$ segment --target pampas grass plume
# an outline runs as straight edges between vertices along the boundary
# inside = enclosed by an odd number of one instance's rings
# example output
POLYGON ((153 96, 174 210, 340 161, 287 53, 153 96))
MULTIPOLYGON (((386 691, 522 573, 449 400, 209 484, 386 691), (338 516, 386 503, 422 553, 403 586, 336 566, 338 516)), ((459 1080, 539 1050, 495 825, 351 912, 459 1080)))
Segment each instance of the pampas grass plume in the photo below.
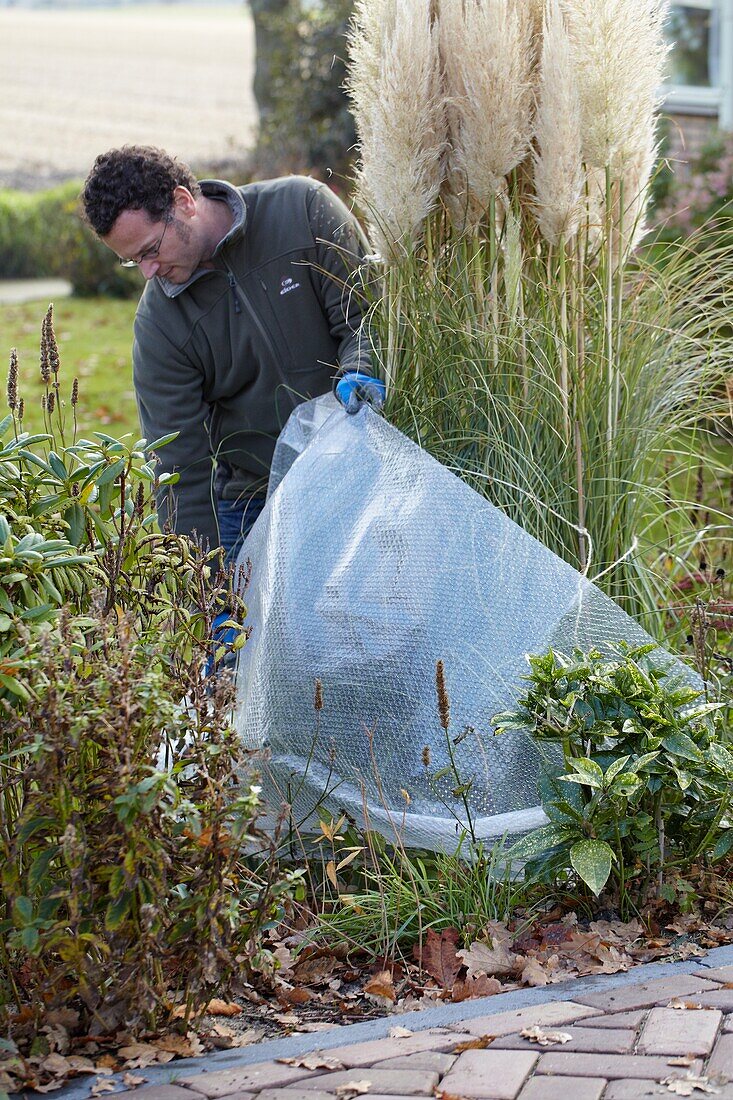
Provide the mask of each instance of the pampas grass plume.
POLYGON ((441 87, 438 27, 433 17, 431 0, 357 0, 349 40, 351 64, 347 89, 351 97, 359 141, 360 161, 357 171, 357 198, 369 217, 373 242, 386 259, 409 253, 421 236, 424 222, 437 203, 444 174, 446 138, 445 106, 441 87))
POLYGON ((489 207, 491 198, 503 190, 506 177, 527 155, 532 135, 532 118, 534 101, 532 77, 534 62, 532 13, 525 0, 440 0, 441 47, 448 107, 448 127, 451 147, 448 158, 448 174, 445 197, 456 227, 477 222, 489 207))
POLYGON ((581 113, 584 162, 593 167, 609 168, 617 179, 631 164, 643 161, 653 138, 656 111, 659 105, 659 89, 664 77, 665 60, 669 49, 662 32, 667 9, 666 0, 562 0, 578 73, 578 83, 581 90, 581 113))
POLYGON ((559 0, 547 0, 545 7, 539 78, 538 103, 535 129, 536 149, 534 156, 535 215, 543 237, 553 246, 571 239, 577 231, 584 213, 584 174, 581 152, 581 110, 576 68, 559 0))

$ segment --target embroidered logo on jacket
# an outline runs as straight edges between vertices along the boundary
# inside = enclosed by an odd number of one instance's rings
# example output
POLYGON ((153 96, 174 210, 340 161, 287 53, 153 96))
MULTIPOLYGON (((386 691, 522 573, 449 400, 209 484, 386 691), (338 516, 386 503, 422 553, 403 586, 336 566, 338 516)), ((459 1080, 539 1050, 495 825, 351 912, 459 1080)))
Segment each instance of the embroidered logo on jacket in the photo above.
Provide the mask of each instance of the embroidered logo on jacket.
POLYGON ((280 297, 300 287, 300 283, 295 281, 290 277, 285 277, 281 282, 280 297))

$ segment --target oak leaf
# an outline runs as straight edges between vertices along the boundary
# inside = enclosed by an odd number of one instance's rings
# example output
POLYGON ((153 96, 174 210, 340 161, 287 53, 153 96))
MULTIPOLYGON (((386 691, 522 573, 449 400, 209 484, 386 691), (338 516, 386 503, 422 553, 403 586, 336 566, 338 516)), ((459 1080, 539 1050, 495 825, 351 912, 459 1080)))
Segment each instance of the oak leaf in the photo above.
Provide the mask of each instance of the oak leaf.
POLYGON ((456 950, 460 937, 458 930, 454 928, 446 928, 439 933, 430 928, 422 945, 414 945, 413 956, 424 969, 445 989, 451 989, 463 964, 456 950))
POLYGON ((391 972, 387 970, 383 970, 372 976, 363 988, 364 993, 373 1001, 383 1007, 390 1007, 396 1000, 396 993, 391 972))
POLYGON ((469 976, 464 980, 458 979, 453 986, 451 998, 453 1002, 460 1002, 470 998, 490 996, 500 992, 503 987, 497 978, 483 974, 469 976))
POLYGON ((493 946, 478 942, 471 944, 469 948, 456 952, 467 968, 469 977, 476 975, 485 974, 490 976, 497 975, 508 975, 514 973, 517 967, 518 956, 505 945, 494 940, 493 946))

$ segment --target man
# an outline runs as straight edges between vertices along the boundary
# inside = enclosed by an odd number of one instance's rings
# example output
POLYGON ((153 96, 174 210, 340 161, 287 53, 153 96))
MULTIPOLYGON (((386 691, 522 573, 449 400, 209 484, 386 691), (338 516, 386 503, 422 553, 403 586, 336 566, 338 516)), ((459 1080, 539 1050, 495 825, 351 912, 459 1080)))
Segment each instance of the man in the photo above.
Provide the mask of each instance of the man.
POLYGON ((178 431, 178 438, 160 449, 162 472, 179 473, 179 483, 162 491, 158 498, 159 520, 211 547, 222 545, 231 561, 263 506, 275 439, 293 407, 332 388, 350 413, 365 399, 380 407, 384 398, 384 384, 371 377, 366 337, 361 333, 364 302, 358 269, 365 252, 358 225, 343 203, 325 186, 305 177, 290 177, 236 187, 217 179, 197 182, 187 166, 156 147, 126 146, 98 156, 82 191, 83 208, 90 226, 125 266, 137 266, 147 281, 136 315, 133 348, 133 377, 143 435, 150 441, 178 431))

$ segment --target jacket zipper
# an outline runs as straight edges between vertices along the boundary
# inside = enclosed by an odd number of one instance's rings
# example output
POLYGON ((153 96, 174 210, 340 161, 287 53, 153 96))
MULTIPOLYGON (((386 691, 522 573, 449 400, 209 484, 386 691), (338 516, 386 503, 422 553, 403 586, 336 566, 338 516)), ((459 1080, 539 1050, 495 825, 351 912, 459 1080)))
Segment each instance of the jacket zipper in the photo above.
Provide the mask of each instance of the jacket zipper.
POLYGON ((285 390, 290 398, 293 408, 297 408, 298 400, 283 371, 270 336, 261 319, 245 294, 241 293, 233 272, 227 266, 228 283, 234 297, 235 313, 241 313, 240 299, 244 304, 247 312, 258 331, 271 355, 276 371, 285 390))

